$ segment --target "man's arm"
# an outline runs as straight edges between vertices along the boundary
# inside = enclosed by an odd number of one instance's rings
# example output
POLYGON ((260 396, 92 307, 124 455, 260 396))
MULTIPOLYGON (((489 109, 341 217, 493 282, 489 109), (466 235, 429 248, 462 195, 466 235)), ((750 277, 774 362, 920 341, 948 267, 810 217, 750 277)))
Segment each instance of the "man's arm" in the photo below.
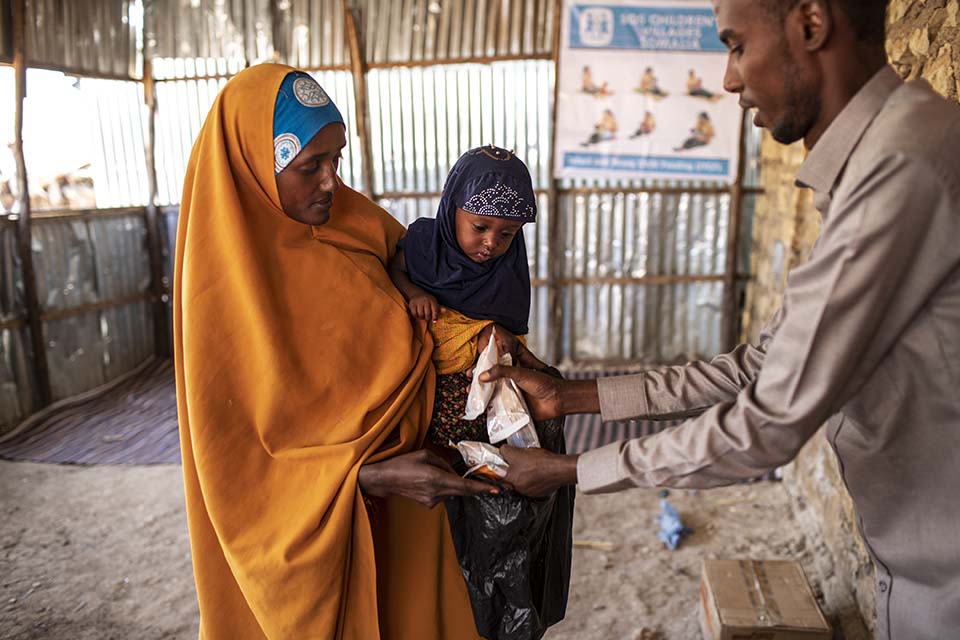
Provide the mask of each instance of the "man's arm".
POLYGON ((757 345, 742 344, 729 353, 720 355, 709 361, 697 361, 685 365, 665 367, 631 375, 600 378, 597 382, 600 410, 605 421, 635 418, 656 419, 674 419, 697 415, 717 403, 733 400, 744 387, 755 379, 762 365, 771 340, 782 320, 784 311, 781 307, 765 326, 757 345))
POLYGON ((637 374, 586 380, 559 380, 519 368, 495 366, 483 380, 504 376, 512 378, 524 392, 535 419, 542 420, 576 413, 602 413, 604 420, 620 420, 633 418, 668 419, 696 415, 717 403, 734 399, 741 389, 754 379, 763 363, 767 347, 783 316, 782 307, 764 328, 757 346, 745 344, 708 362, 696 362, 681 366, 666 367, 637 374))
POLYGON ((955 204, 960 198, 960 186, 926 160, 895 154, 880 159, 853 182, 849 193, 839 193, 812 260, 791 273, 785 301, 790 309, 769 345, 761 372, 732 399, 719 403, 700 416, 659 434, 617 443, 574 457, 541 460, 534 457, 553 454, 504 448, 512 469, 506 480, 522 491, 528 488, 541 492, 573 481, 569 466, 576 463, 576 480, 585 492, 609 492, 636 486, 710 487, 750 478, 790 461, 821 424, 853 397, 876 370, 891 348, 960 260, 955 204))
POLYGON ((587 492, 614 491, 634 486, 710 487, 752 477, 790 461, 819 426, 856 394, 956 263, 958 251, 955 241, 957 226, 954 210, 957 187, 926 161, 896 154, 881 159, 858 180, 848 194, 838 194, 835 207, 826 223, 818 250, 809 262, 791 273, 787 294, 789 310, 770 345, 762 371, 734 398, 675 428, 649 437, 621 442, 582 455, 578 461, 578 483, 587 492))

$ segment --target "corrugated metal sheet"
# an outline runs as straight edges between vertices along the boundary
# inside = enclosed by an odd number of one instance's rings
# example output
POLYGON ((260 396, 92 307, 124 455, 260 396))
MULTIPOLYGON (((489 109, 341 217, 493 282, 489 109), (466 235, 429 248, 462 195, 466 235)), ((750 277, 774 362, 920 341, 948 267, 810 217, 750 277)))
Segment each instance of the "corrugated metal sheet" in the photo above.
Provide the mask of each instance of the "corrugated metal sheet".
POLYGON ((722 274, 724 269, 726 229, 730 198, 728 194, 588 193, 563 193, 560 199, 561 235, 571 240, 562 258, 564 278, 600 277, 636 278, 659 275, 703 275, 722 274))
MULTIPOLYGON (((259 62, 273 57, 303 69, 346 65, 350 62, 341 0, 283 0, 273 3, 266 0, 146 0, 145 41, 148 58, 218 58, 259 62)), ((349 4, 357 10, 366 60, 369 64, 511 56, 548 56, 552 53, 555 0, 355 0, 349 4)))
POLYGON ((34 267, 38 275, 38 295, 43 312, 62 310, 148 291, 150 279, 149 257, 146 248, 146 230, 142 211, 132 210, 129 214, 93 217, 82 219, 38 219, 33 222, 33 251, 34 267))
POLYGON ((272 51, 271 14, 271 0, 145 0, 144 35, 146 58, 217 58, 234 61, 260 61, 269 59, 272 51))
POLYGON ((94 249, 90 238, 88 226, 84 220, 68 220, 36 220, 33 225, 32 251, 37 281, 38 297, 42 311, 61 310, 99 302, 96 279, 94 249))
POLYGON ((35 66, 49 66, 68 69, 93 75, 102 74, 130 77, 142 77, 142 60, 138 45, 141 36, 140 17, 142 10, 141 0, 27 0, 27 48, 29 64, 35 66))
POLYGON ((12 4, 9 2, 0 2, 0 60, 7 62, 12 62, 13 54, 12 29, 12 4))
POLYGON ((28 329, 0 329, 0 434, 14 426, 22 419, 34 411, 37 405, 37 400, 32 379, 33 361, 28 329))
MULTIPOLYGON (((84 219, 39 219, 34 222, 33 259, 38 278, 38 295, 44 312, 70 309, 85 305, 144 293, 149 289, 150 277, 149 257, 146 248, 146 230, 142 211, 133 211, 128 215, 91 217, 84 219)), ((154 353, 153 318, 149 302, 140 301, 126 305, 45 322, 47 353, 54 399, 72 396, 104 383, 130 370, 154 353)))
MULTIPOLYGON (((28 329, 23 327, 0 329, 0 433, 33 411, 36 402, 32 381, 32 357, 28 329)), ((24 310, 22 273, 17 244, 16 224, 8 219, 0 218, 0 323, 22 319, 24 310)))
POLYGON ((273 31, 274 37, 274 47, 279 59, 293 66, 304 68, 311 68, 349 65, 350 59, 345 34, 345 24, 341 0, 286 0, 277 4, 273 31))
POLYGON ((82 79, 80 83, 80 91, 92 102, 95 120, 95 146, 93 150, 93 174, 96 203, 99 208, 112 208, 146 205, 149 195, 145 147, 147 123, 147 116, 142 83, 91 79, 82 79))
POLYGON ((561 261, 564 322, 563 357, 575 360, 613 360, 666 362, 718 353, 722 348, 720 332, 722 284, 718 283, 647 284, 631 283, 628 279, 658 276, 707 276, 724 274, 730 195, 625 193, 566 193, 560 198, 561 234, 565 248, 561 261))
POLYGON ((18 249, 17 230, 16 223, 12 220, 0 216, 0 321, 8 321, 20 316, 25 308, 22 270, 18 249))
MULTIPOLYGON (((630 279, 648 277, 721 276, 725 262, 730 195, 636 193, 636 187, 704 187, 703 183, 642 183, 627 181, 568 181, 560 184, 557 244, 550 243, 550 150, 554 69, 552 60, 555 0, 349 0, 357 12, 366 62, 373 67, 367 76, 374 187, 384 206, 406 225, 417 217, 434 215, 445 176, 462 151, 489 142, 514 149, 527 163, 540 194, 540 221, 525 228, 534 285, 530 346, 550 361, 641 360, 664 362, 710 355, 721 350, 722 282, 636 283, 630 279), (563 314, 559 352, 555 352, 550 298, 553 291, 563 314), (556 259, 561 281, 552 281, 548 263, 556 259), (533 60, 494 60, 502 57, 538 58, 533 60)), ((187 158, 211 103, 228 78, 251 62, 276 58, 300 67, 336 67, 348 65, 341 0, 28 0, 33 63, 113 75, 140 74, 136 43, 141 7, 146 11, 144 42, 155 78, 171 80, 157 82, 156 162, 160 205, 179 203, 187 158)), ((151 281, 142 212, 78 220, 37 220, 33 247, 42 307, 49 312, 146 292, 151 281)), ((74 395, 128 371, 153 353, 153 318, 149 301, 138 302, 48 322, 45 337, 55 399, 74 395)), ((83 80, 80 85, 95 99, 101 143, 96 162, 104 170, 95 178, 98 206, 140 205, 146 201, 143 88, 135 83, 83 80)), ((20 328, 0 332, 0 425, 30 411, 28 332, 20 328)), ((344 69, 314 74, 343 111, 350 132, 341 174, 350 186, 363 186, 352 74, 344 69)), ((4 238, 0 312, 23 305, 7 234, 4 238)), ((749 130, 744 185, 758 185, 757 131, 749 130)), ((164 244, 169 282, 176 220, 176 207, 164 212, 164 244)), ((744 200, 740 269, 745 271, 753 195, 744 200)), ((7 40, 0 26, 0 57, 7 40)))
POLYGON ((372 150, 375 192, 439 192, 453 162, 467 149, 491 143, 513 150, 529 166, 535 186, 546 189, 550 181, 549 161, 551 108, 553 96, 553 66, 551 61, 535 60, 406 68, 376 69, 368 73, 367 86, 370 109, 370 139, 372 150))
POLYGON ((219 90, 226 84, 226 79, 189 80, 164 82, 156 84, 157 101, 155 154, 159 205, 179 203, 186 166, 193 143, 219 90))
POLYGON ((154 331, 154 318, 151 301, 144 300, 133 304, 110 308, 99 312, 100 330, 104 350, 103 359, 104 377, 108 382, 132 370, 154 355, 155 344, 154 331))
POLYGON ((387 3, 382 0, 355 0, 350 4, 359 10, 366 59, 370 64, 504 56, 548 56, 552 51, 556 2, 552 0, 395 0, 387 3))

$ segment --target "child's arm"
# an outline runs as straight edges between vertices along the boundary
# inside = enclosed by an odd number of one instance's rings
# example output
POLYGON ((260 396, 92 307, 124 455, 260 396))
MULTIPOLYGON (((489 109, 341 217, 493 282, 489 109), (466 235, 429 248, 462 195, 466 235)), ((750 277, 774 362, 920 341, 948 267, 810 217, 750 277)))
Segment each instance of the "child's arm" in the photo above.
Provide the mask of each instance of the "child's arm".
POLYGON ((414 284, 408 276, 403 249, 398 248, 389 265, 388 271, 391 280, 407 301, 409 310, 414 317, 432 321, 439 319, 441 312, 441 308, 436 298, 414 284))

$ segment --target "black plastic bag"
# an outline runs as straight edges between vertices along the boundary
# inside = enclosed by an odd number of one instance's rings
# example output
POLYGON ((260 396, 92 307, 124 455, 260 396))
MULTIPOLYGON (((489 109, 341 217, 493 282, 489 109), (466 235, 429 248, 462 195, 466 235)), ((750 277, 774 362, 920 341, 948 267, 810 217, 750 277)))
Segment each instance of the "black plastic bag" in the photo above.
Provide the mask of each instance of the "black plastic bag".
MULTIPOLYGON (((453 540, 471 601, 478 633, 489 640, 540 640, 548 627, 562 620, 565 614, 569 587, 572 553, 572 527, 575 487, 568 485, 545 498, 531 499, 506 489, 499 494, 447 498, 445 502, 453 540)), ((543 447, 558 453, 565 453, 561 420, 555 428, 538 429, 543 447)))

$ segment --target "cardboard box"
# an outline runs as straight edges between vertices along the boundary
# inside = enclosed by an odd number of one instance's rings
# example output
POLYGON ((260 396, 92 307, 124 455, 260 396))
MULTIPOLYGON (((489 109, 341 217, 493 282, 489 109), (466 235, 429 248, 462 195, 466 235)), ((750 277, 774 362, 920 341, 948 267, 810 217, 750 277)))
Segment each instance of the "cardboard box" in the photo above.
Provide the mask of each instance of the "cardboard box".
POLYGON ((701 626, 705 640, 831 640, 832 629, 820 610, 802 569, 798 563, 790 561, 723 560, 704 560, 701 587, 701 626))

